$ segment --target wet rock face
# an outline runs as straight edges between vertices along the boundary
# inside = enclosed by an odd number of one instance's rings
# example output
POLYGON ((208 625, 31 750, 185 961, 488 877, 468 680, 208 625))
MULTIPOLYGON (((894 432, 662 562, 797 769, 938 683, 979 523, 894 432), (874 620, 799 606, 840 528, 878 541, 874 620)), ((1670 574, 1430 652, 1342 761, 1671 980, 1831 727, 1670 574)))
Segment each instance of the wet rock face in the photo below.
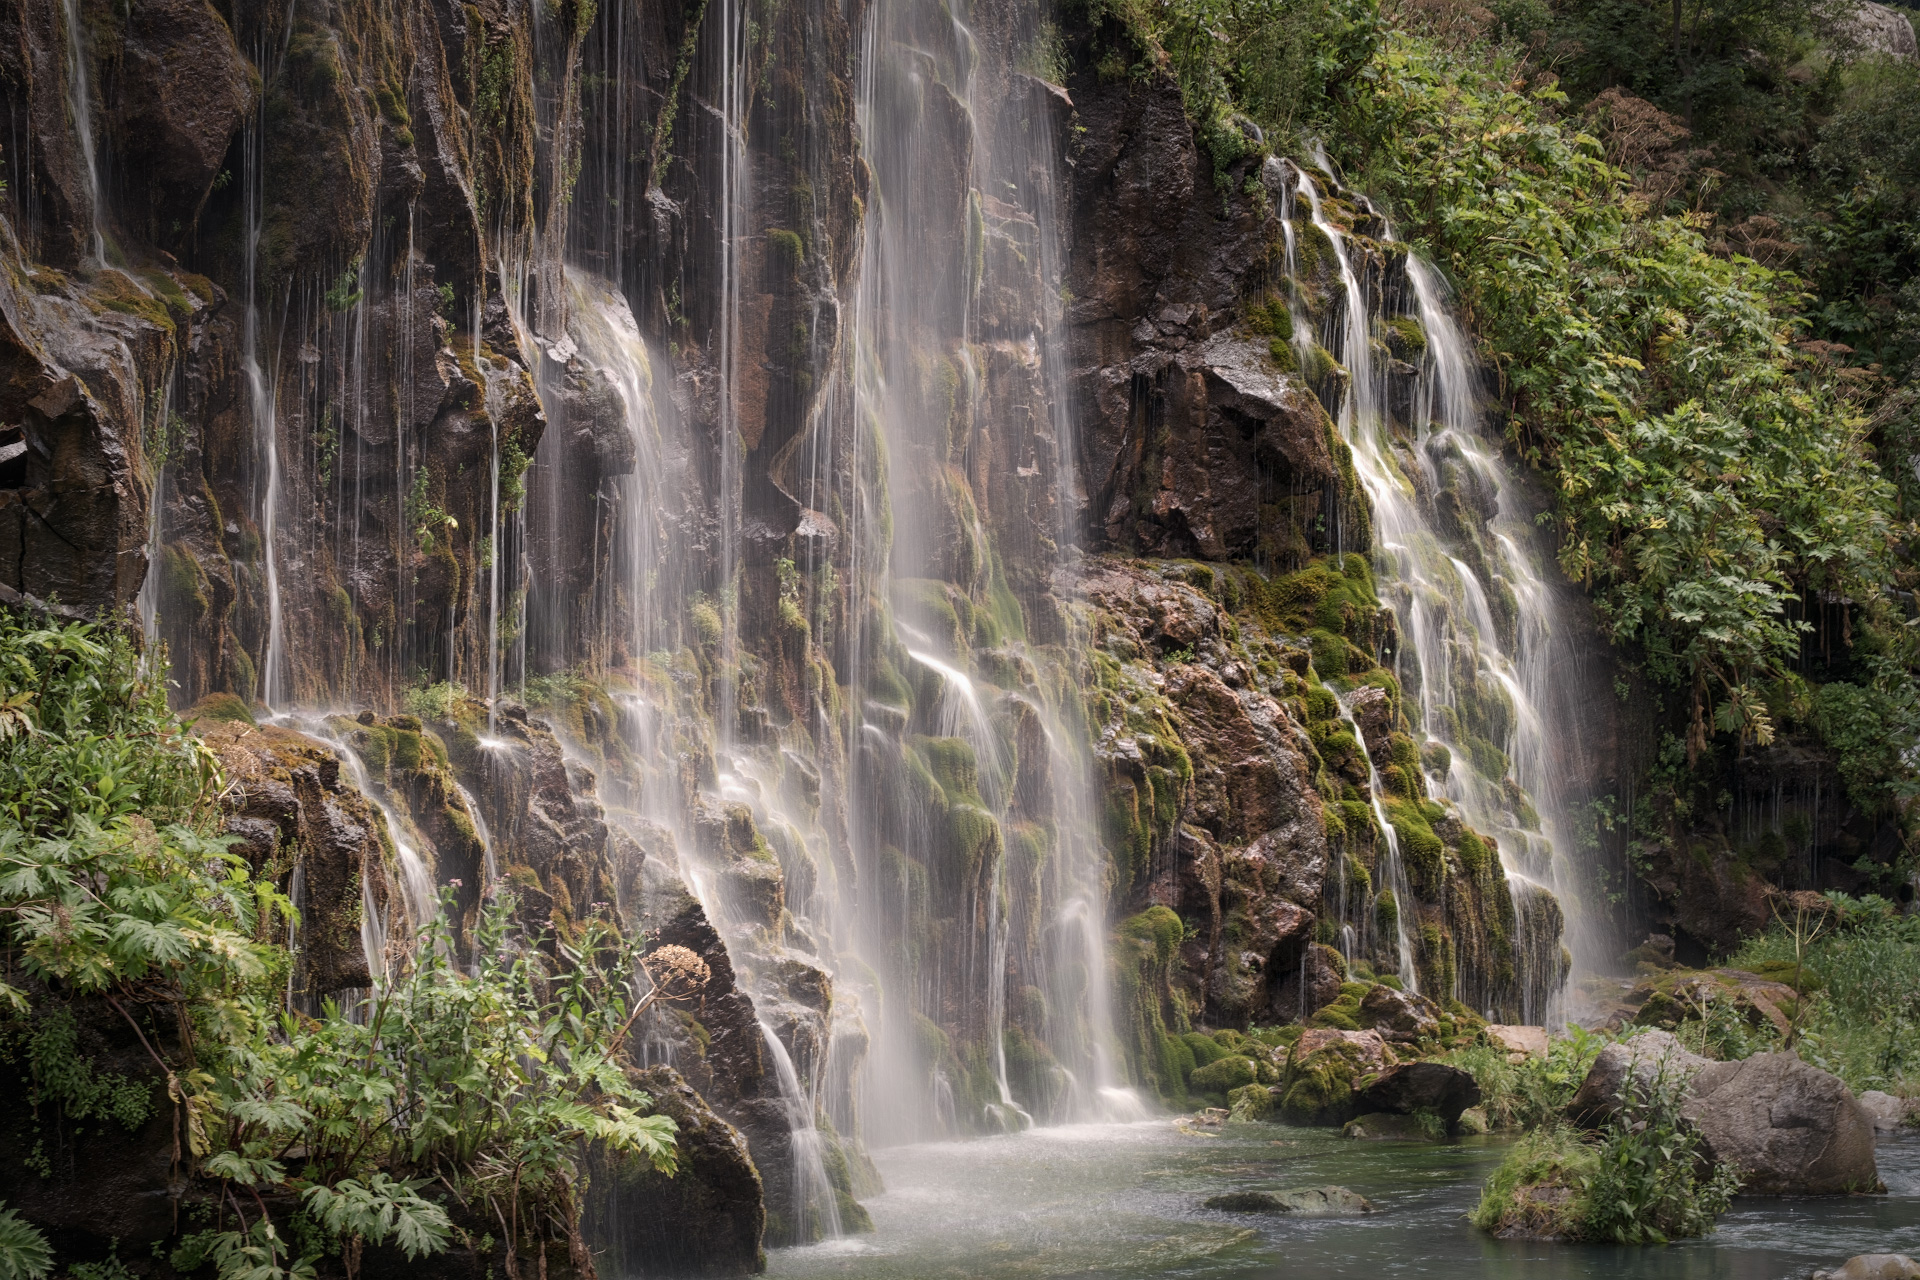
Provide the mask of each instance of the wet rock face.
POLYGON ((140 229, 148 242, 173 248, 187 241, 227 157, 229 145, 251 103, 248 69, 227 23, 207 0, 140 0, 125 10, 125 39, 118 65, 102 87, 103 97, 112 104, 108 123, 114 142, 113 172, 134 177, 118 206, 121 219, 140 229))
POLYGON ((1071 153, 1075 233, 1067 275, 1073 301, 1068 313, 1089 507, 1087 527, 1095 543, 1157 556, 1290 559, 1327 545, 1327 528, 1341 501, 1331 425, 1305 382, 1270 355, 1270 339, 1247 330, 1244 300, 1262 298, 1282 270, 1284 234, 1277 215, 1282 174, 1239 161, 1218 184, 1168 75, 1107 78, 1094 69, 1103 48, 1127 37, 1110 24, 1077 33, 1072 42, 1077 67, 1068 84, 1081 131, 1071 153), (1262 195, 1244 193, 1250 179, 1262 195))
POLYGON ((597 1265, 607 1275, 656 1277, 722 1277, 755 1274, 765 1268, 760 1243, 766 1216, 761 1180, 743 1137, 670 1067, 657 1066, 640 1073, 639 1081, 654 1099, 657 1113, 671 1116, 678 1128, 679 1169, 672 1177, 602 1154, 595 1156, 581 1229, 600 1258, 597 1265))
POLYGON ((1158 734, 1120 713, 1103 734, 1098 749, 1113 778, 1110 804, 1169 808, 1180 816, 1163 839, 1144 852, 1136 876, 1147 900, 1174 908, 1198 927, 1181 951, 1182 982, 1211 1015, 1231 1026, 1267 1014, 1311 939, 1328 858, 1320 798, 1312 785, 1301 729, 1278 699, 1286 684, 1254 680, 1250 664, 1229 654, 1221 611, 1191 586, 1101 561, 1084 578, 1085 594, 1111 628, 1108 640, 1145 661, 1121 669, 1123 679, 1137 678, 1161 715, 1158 734), (1194 659, 1155 666, 1150 657, 1165 650, 1194 659))
POLYGON ((362 916, 370 910, 389 918, 399 903, 378 833, 381 820, 369 800, 341 778, 340 760, 326 747, 292 730, 221 720, 204 726, 203 738, 217 754, 229 783, 223 832, 238 839, 233 849, 247 857, 257 876, 291 890, 295 869, 300 877, 299 970, 292 985, 298 1000, 311 1009, 322 999, 348 989, 371 987, 372 979, 361 933, 362 916))
MULTIPOLYGON (((160 1241, 174 1233, 175 1197, 186 1190, 186 1180, 175 1162, 174 1118, 166 1099, 165 1079, 129 1023, 103 1000, 64 1000, 37 984, 25 984, 35 1011, 33 1019, 12 1021, 6 1029, 10 1051, 0 1066, 0 1083, 10 1101, 0 1112, 0 1201, 44 1232, 59 1258, 106 1258, 116 1242, 160 1241), (29 1070, 29 1050, 37 1047, 44 1056, 58 1042, 88 1060, 97 1077, 108 1072, 122 1079, 124 1091, 144 1099, 130 1126, 107 1116, 77 1120, 66 1116, 52 1090, 37 1088, 29 1070)), ((165 1052, 176 1049, 172 1011, 127 1001, 128 1011, 143 1024, 142 1031, 165 1052)), ((67 1054, 55 1051, 48 1060, 59 1063, 67 1054)))

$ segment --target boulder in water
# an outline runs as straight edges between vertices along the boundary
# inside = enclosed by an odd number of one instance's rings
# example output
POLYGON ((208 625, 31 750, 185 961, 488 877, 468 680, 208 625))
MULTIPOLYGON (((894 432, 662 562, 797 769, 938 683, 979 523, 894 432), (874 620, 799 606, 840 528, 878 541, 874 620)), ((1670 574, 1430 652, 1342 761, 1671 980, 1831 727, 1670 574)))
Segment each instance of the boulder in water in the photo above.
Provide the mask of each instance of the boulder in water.
POLYGON ((1482 1092, 1474 1077, 1462 1069, 1434 1061, 1420 1061, 1392 1067, 1356 1093, 1355 1104, 1363 1111, 1410 1115, 1417 1112, 1427 1112, 1437 1116, 1450 1132, 1454 1129, 1463 1110, 1482 1101, 1482 1092))
POLYGON ((1375 1031, 1349 1031, 1317 1028, 1306 1031, 1294 1047, 1280 1091, 1281 1119, 1297 1124, 1331 1126, 1342 1125, 1356 1113, 1355 1092, 1395 1065, 1397 1060, 1383 1038, 1375 1031))
POLYGON ((1906 1254, 1865 1254, 1856 1256, 1832 1271, 1821 1270, 1814 1273, 1813 1280, 1920 1280, 1920 1264, 1906 1254))
POLYGON ((1881 1190, 1874 1153, 1873 1123, 1841 1080, 1787 1052, 1758 1054, 1740 1062, 1710 1063, 1696 1073, 1682 1115, 1701 1132, 1712 1160, 1735 1167, 1743 1176, 1743 1193, 1768 1195, 1830 1195, 1881 1190))
POLYGON ((1629 1069, 1645 1084, 1653 1082, 1661 1072, 1691 1078, 1711 1061, 1687 1050, 1673 1034, 1662 1031, 1648 1031, 1602 1049, 1568 1107, 1569 1114, 1582 1124, 1599 1124, 1611 1118, 1617 1110, 1629 1069))
POLYGON ((1280 1208, 1278 1200, 1272 1193, 1257 1191, 1243 1191, 1218 1195, 1204 1201, 1203 1208, 1229 1212, 1279 1212, 1280 1208))
POLYGON ((1858 1095, 1857 1101, 1876 1131, 1887 1132, 1894 1131, 1912 1122, 1915 1117, 1916 1109, 1913 1100, 1899 1097, 1880 1091, 1874 1090, 1858 1095))
POLYGON ((1341 1186, 1324 1186, 1316 1188, 1281 1193, 1276 1197, 1282 1211, 1299 1216, 1344 1216, 1369 1214, 1379 1211, 1377 1206, 1359 1194, 1341 1186))
POLYGON ((1252 1083, 1233 1090, 1229 1093, 1229 1115, 1232 1120, 1243 1122, 1252 1122, 1264 1120, 1272 1113, 1275 1103, 1274 1089, 1267 1085, 1252 1083))
POLYGON ((1379 1211, 1376 1205, 1349 1189, 1337 1186, 1323 1187, 1276 1193, 1257 1191, 1232 1192, 1209 1198, 1203 1203, 1206 1208, 1229 1212, 1289 1213, 1298 1216, 1342 1216, 1370 1214, 1379 1211))

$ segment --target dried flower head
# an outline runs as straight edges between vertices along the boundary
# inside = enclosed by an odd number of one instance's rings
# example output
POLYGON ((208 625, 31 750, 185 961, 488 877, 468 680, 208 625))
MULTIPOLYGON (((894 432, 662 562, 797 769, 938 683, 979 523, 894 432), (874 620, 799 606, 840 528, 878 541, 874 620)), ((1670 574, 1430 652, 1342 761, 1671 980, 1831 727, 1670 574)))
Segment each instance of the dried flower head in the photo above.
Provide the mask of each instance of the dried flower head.
POLYGON ((666 945, 648 954, 641 962, 655 986, 659 999, 678 1000, 690 997, 705 987, 712 977, 709 966, 694 952, 684 946, 666 945))

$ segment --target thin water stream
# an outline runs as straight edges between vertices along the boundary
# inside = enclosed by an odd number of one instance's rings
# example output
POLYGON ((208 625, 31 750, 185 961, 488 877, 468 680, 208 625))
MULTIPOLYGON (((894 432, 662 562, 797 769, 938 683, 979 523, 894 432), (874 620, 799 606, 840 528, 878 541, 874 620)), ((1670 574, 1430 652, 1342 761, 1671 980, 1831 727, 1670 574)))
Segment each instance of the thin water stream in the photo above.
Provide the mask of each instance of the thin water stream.
POLYGON ((1160 1121, 1054 1128, 974 1141, 893 1148, 875 1155, 888 1191, 866 1202, 878 1230, 872 1235, 770 1253, 769 1275, 785 1277, 849 1276, 872 1280, 939 1277, 1194 1277, 1209 1280, 1318 1280, 1335 1277, 1483 1277, 1491 1280, 1801 1280, 1813 1270, 1868 1251, 1920 1252, 1920 1136, 1885 1140, 1877 1153, 1889 1195, 1815 1200, 1740 1198, 1712 1236, 1667 1246, 1619 1247, 1494 1240, 1465 1219, 1507 1143, 1482 1137, 1443 1144, 1350 1141, 1332 1132, 1261 1124, 1230 1126, 1215 1136, 1188 1135, 1160 1121), (1300 1189, 1331 1184, 1348 1187, 1377 1204, 1379 1212, 1365 1217, 1302 1219, 1211 1211, 1202 1201, 1227 1191, 1300 1189))

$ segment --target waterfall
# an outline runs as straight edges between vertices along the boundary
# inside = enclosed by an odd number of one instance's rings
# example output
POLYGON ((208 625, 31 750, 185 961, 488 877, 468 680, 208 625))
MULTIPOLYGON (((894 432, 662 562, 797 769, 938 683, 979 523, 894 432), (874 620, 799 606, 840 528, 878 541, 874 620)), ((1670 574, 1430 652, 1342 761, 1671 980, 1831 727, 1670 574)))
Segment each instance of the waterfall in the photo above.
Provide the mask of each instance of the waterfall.
MULTIPOLYGON (((1391 239, 1391 228, 1358 197, 1352 197, 1353 225, 1342 226, 1312 175, 1295 169, 1294 192, 1309 206, 1309 221, 1335 255, 1338 291, 1316 335, 1343 370, 1322 393, 1337 397, 1335 419, 1372 509, 1382 596, 1392 604, 1403 640, 1392 661, 1422 758, 1427 792, 1452 803, 1475 830, 1494 838, 1520 932, 1515 941, 1519 1004, 1527 1021, 1555 1021, 1569 963, 1560 942, 1562 912, 1577 946, 1581 938, 1578 889, 1569 870, 1572 826, 1555 772, 1552 735, 1578 734, 1569 717, 1552 717, 1557 638, 1565 631, 1541 567, 1546 555, 1497 444, 1485 435, 1477 369, 1436 272, 1408 253, 1402 286, 1369 254, 1391 239)), ((1387 835, 1390 884, 1400 907, 1401 980, 1411 986, 1404 877, 1375 776, 1373 805, 1387 835)), ((1462 989, 1439 994, 1490 1005, 1489 991, 1462 989)), ((1288 222, 1289 274, 1298 277, 1297 230, 1288 222)), ((1306 355, 1316 334, 1306 322, 1295 326, 1295 342, 1306 355)), ((1306 316, 1296 287, 1294 315, 1306 316)))
POLYGON ((104 265, 106 256, 101 214, 102 194, 98 171, 92 117, 92 103, 87 53, 82 29, 81 0, 62 0, 67 48, 68 104, 83 163, 90 218, 87 262, 94 266, 104 265))
POLYGON ((867 478, 835 496, 857 518, 851 555, 887 608, 848 641, 857 688, 845 711, 856 897, 841 909, 864 968, 874 975, 872 1056, 864 1094, 864 1123, 885 1142, 965 1129, 1139 1114, 1114 1055, 1107 965, 1105 856, 1095 829, 1085 732, 1069 703, 1077 676, 1068 583, 1080 497, 1068 403, 1051 115, 1059 91, 1014 69, 1019 54, 1040 38, 1040 14, 1030 5, 989 12, 885 0, 868 13, 856 114, 871 175, 856 276, 849 363, 837 391, 849 395, 857 474, 867 478))
MULTIPOLYGON (((1349 697, 1339 697, 1339 703, 1342 716, 1351 729, 1367 765, 1370 802, 1373 816, 1386 847, 1383 865, 1395 906, 1397 975, 1405 990, 1418 994, 1419 988, 1407 918, 1413 900, 1402 860, 1398 835, 1383 805, 1384 788, 1363 731, 1353 716, 1349 697)), ((1350 940, 1343 951, 1349 961, 1354 959, 1350 940)), ((1344 918, 1345 901, 1341 905, 1344 918)))
MULTIPOLYGON (((263 657, 258 665, 259 697, 271 713, 283 710, 288 700, 283 610, 279 576, 278 522, 280 503, 281 471, 278 411, 278 352, 262 351, 262 283, 259 279, 259 256, 266 210, 267 98, 263 95, 243 129, 243 235, 245 304, 242 326, 241 361, 254 437, 254 504, 258 514, 267 611, 267 633, 263 657)), ((264 75, 268 69, 263 28, 261 52, 255 62, 264 75)), ((291 38, 291 0, 284 38, 291 38)))
POLYGON ((715 329, 719 448, 719 554, 718 577, 721 673, 716 694, 717 749, 724 751, 735 741, 738 730, 740 538, 744 512, 740 407, 743 271, 743 239, 749 233, 751 189, 746 133, 751 92, 748 44, 754 24, 747 19, 746 0, 720 0, 720 30, 712 45, 718 64, 720 165, 716 246, 720 292, 715 329))

